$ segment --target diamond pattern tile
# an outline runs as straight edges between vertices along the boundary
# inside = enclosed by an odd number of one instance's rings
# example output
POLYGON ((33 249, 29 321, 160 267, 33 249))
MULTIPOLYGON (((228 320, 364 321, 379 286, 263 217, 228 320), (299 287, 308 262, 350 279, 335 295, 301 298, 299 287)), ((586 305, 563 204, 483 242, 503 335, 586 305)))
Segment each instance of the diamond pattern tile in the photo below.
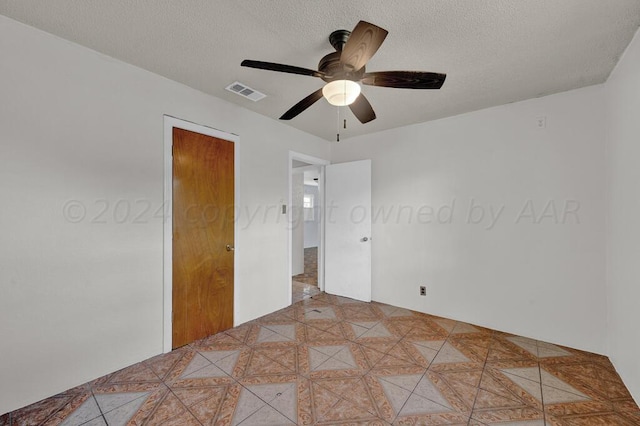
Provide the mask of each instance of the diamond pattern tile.
POLYGON ((506 337, 511 342, 539 358, 549 358, 571 356, 571 353, 555 345, 548 343, 538 341, 517 336, 506 337))
POLYGON ((90 397, 79 407, 68 416, 60 425, 65 426, 79 425, 84 424, 97 418, 101 416, 101 411, 94 397, 90 397))
POLYGON ((524 337, 493 331, 474 325, 374 302, 366 303, 307 289, 294 305, 168 353, 160 355, 18 410, 0 416, 0 426, 25 424, 106 426, 134 424, 193 425, 326 425, 343 424, 402 425, 406 424, 487 426, 640 425, 640 410, 607 358, 524 337))
POLYGON ((464 363, 468 362, 471 360, 463 354, 449 343, 445 343, 440 349, 437 354, 433 360, 434 365, 435 364, 464 363))

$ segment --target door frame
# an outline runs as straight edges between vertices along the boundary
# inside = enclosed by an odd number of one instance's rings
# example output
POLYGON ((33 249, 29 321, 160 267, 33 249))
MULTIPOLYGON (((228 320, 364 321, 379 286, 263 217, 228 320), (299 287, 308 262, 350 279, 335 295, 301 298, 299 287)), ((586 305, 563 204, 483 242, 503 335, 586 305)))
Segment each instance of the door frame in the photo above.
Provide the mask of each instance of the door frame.
POLYGON ((301 161, 314 166, 318 166, 320 170, 319 187, 319 196, 321 208, 320 210, 320 219, 318 261, 318 288, 324 291, 324 273, 325 219, 324 205, 325 195, 325 185, 324 180, 325 166, 330 164, 330 161, 293 151, 289 151, 288 172, 288 210, 287 214, 288 222, 288 272, 289 306, 292 302, 292 275, 293 267, 292 258, 293 230, 292 226, 293 220, 292 198, 293 182, 292 178, 293 172, 293 160, 301 161))
POLYGON ((172 351, 172 318, 173 302, 172 298, 173 286, 172 277, 173 267, 173 219, 172 215, 173 191, 173 157, 172 153, 173 139, 173 128, 178 128, 229 141, 234 143, 234 248, 234 327, 236 323, 238 304, 236 294, 240 248, 237 242, 238 234, 238 222, 237 218, 239 199, 238 181, 239 177, 239 136, 234 134, 191 122, 164 114, 164 189, 163 212, 163 341, 163 353, 172 351))

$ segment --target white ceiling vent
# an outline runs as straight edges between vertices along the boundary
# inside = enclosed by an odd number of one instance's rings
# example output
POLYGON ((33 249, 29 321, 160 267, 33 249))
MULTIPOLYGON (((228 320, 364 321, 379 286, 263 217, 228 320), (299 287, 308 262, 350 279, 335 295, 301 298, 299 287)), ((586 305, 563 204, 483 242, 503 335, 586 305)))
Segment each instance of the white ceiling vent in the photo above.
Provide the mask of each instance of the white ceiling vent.
POLYGON ((264 98, 266 95, 241 83, 236 81, 225 88, 229 91, 256 102, 264 98))

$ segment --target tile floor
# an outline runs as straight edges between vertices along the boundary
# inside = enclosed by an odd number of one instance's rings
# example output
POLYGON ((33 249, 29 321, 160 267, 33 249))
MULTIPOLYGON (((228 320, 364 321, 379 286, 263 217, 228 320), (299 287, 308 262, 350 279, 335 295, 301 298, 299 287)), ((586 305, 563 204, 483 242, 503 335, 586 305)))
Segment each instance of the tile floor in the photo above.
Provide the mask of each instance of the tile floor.
POLYGON ((293 424, 406 425, 503 425, 534 426, 557 425, 640 425, 640 412, 607 358, 596 355, 378 303, 363 303, 321 293, 282 310, 166 354, 155 357, 1 417, 0 425, 126 425, 289 425, 293 424))
POLYGON ((293 279, 299 282, 305 283, 317 286, 318 284, 318 248, 316 247, 304 248, 304 273, 294 276, 293 279))
POLYGON ((319 288, 315 285, 310 284, 293 280, 292 281, 292 303, 296 303, 305 299, 310 298, 319 294, 320 292, 319 288))

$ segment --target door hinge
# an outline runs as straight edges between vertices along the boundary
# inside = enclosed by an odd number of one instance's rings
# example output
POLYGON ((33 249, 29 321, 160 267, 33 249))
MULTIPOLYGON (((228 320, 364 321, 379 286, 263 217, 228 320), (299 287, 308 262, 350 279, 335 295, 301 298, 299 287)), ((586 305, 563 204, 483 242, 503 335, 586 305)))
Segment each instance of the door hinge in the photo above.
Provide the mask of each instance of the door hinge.
POLYGON ((175 312, 173 311, 172 310, 171 319, 172 324, 174 321, 175 316, 175 312))
POLYGON ((171 150, 171 154, 173 158, 174 155, 174 145, 172 145, 171 150))

